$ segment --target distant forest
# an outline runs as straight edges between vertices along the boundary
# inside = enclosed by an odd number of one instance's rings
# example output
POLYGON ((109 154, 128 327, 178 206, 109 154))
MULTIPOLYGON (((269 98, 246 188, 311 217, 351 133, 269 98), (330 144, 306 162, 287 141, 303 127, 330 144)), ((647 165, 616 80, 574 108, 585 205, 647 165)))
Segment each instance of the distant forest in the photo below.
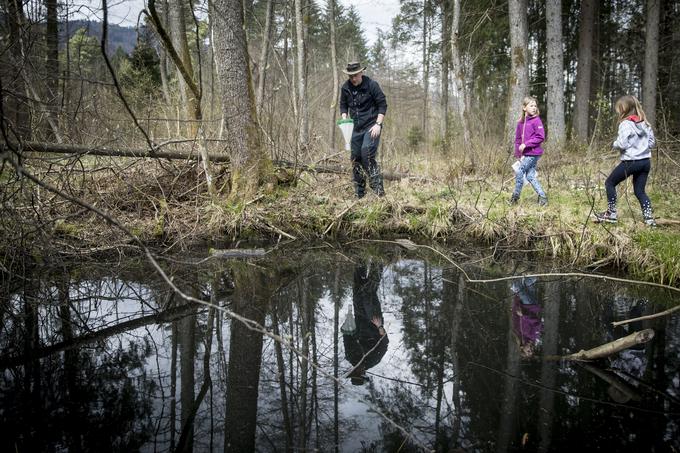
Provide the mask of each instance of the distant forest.
MULTIPOLYGON (((130 54, 136 45, 137 37, 137 30, 132 27, 125 27, 113 24, 108 24, 108 37, 107 41, 109 52, 115 52, 120 46, 126 54, 130 54)), ((71 21, 59 23, 59 44, 60 48, 65 47, 67 40, 71 38, 78 30, 83 29, 86 31, 86 35, 101 39, 102 29, 102 23, 98 22, 83 20, 71 20, 71 21)))

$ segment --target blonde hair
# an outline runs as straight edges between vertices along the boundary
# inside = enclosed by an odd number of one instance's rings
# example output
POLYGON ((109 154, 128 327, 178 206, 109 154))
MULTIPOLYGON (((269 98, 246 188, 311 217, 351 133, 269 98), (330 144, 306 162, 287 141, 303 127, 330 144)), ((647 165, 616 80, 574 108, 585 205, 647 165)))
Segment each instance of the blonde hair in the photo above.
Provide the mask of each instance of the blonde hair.
POLYGON ((538 107, 538 102, 536 98, 532 96, 527 96, 523 98, 522 105, 522 111, 520 115, 519 122, 523 121, 525 118, 526 113, 525 110, 524 110, 529 103, 532 102, 536 103, 537 107, 536 116, 540 115, 540 110, 538 107))
POLYGON ((645 114, 639 101, 635 96, 629 95, 624 95, 617 100, 615 104, 615 110, 618 115, 618 121, 619 123, 625 120, 628 116, 632 115, 636 115, 643 121, 648 124, 645 114))

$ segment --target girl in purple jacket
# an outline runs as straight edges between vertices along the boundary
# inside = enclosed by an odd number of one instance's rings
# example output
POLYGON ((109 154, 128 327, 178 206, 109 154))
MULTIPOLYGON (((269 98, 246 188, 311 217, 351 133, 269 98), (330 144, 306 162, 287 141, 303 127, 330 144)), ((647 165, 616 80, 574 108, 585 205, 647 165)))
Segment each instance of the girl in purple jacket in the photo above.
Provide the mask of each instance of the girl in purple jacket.
POLYGON ((515 188, 510 200, 510 204, 516 204, 519 200, 524 182, 524 177, 530 183, 538 195, 538 204, 542 206, 547 205, 547 198, 537 178, 536 170, 537 162, 544 152, 540 145, 544 141, 545 137, 544 127, 540 118, 536 99, 533 97, 525 97, 523 100, 523 110, 519 121, 517 125, 515 137, 515 158, 521 162, 518 171, 516 171, 515 188))

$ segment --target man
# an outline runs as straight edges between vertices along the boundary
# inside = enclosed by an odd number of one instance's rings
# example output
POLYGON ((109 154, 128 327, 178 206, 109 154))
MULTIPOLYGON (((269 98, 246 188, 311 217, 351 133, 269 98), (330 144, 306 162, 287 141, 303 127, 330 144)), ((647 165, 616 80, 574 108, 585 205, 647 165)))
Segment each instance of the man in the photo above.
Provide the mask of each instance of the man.
POLYGON ((365 174, 368 175, 370 188, 380 197, 384 195, 383 178, 376 160, 377 150, 387 108, 386 98, 378 83, 364 75, 365 68, 358 62, 349 62, 343 72, 348 76, 348 80, 342 85, 340 100, 340 110, 342 118, 346 119, 348 115, 354 120, 354 125, 351 142, 351 159, 353 167, 353 178, 357 197, 362 198, 365 194, 366 185, 365 174))

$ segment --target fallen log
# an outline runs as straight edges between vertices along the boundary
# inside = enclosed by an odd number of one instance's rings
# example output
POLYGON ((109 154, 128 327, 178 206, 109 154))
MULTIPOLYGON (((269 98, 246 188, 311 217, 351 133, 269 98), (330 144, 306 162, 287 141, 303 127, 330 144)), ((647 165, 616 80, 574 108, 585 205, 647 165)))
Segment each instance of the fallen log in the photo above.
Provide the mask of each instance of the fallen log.
POLYGON ((582 350, 576 353, 560 357, 564 360, 586 361, 606 357, 620 351, 636 345, 645 343, 651 340, 654 336, 654 331, 651 329, 646 329, 641 331, 635 332, 627 336, 588 350, 582 350))
MULTIPOLYGON (((19 149, 23 152, 52 153, 61 154, 70 154, 74 156, 85 156, 89 155, 96 156, 126 157, 135 158, 156 158, 169 159, 192 160, 198 160, 200 157, 197 151, 187 151, 181 150, 169 151, 165 151, 142 149, 99 148, 95 147, 35 142, 23 142, 21 147, 15 143, 11 147, 14 149, 19 149)), ((215 153, 208 154, 210 162, 229 162, 230 158, 227 154, 215 153)), ((5 151, 6 145, 0 143, 0 151, 5 151)))
MULTIPOLYGON (((181 150, 167 151, 144 149, 129 149, 97 147, 26 141, 20 145, 12 144, 11 149, 21 149, 22 153, 46 153, 69 154, 75 157, 86 156, 103 156, 137 158, 154 158, 184 160, 199 160, 200 156, 196 150, 181 150)), ((293 168, 316 173, 351 174, 351 167, 310 165, 281 160, 273 160, 273 165, 280 168, 293 168)), ((426 179, 419 176, 383 171, 383 179, 388 180, 399 180, 408 178, 415 179, 426 179)), ((209 162, 230 163, 230 156, 225 153, 208 153, 209 162)), ((0 152, 7 150, 7 145, 0 143, 0 152)))
POLYGON ((209 249, 210 256, 218 258, 245 258, 260 257, 265 255, 266 251, 263 249, 209 249))

